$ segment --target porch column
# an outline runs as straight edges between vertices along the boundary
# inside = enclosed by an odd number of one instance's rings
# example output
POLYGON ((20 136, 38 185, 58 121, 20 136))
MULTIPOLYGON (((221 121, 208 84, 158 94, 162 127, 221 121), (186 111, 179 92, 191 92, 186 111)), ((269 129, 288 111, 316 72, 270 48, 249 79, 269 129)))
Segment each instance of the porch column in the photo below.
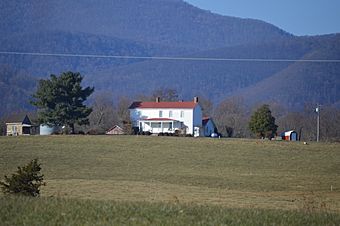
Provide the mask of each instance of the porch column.
POLYGON ((163 122, 161 122, 161 132, 163 132, 163 122))
POLYGON ((152 129, 152 127, 151 122, 149 122, 147 123, 150 128, 149 127, 149 132, 153 132, 152 129))

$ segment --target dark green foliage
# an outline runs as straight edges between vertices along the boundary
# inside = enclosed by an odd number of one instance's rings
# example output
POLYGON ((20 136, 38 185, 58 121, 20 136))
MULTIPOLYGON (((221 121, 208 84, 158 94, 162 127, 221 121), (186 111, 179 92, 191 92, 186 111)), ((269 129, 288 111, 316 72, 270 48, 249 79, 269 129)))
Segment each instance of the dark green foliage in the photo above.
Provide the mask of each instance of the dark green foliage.
POLYGON ((39 196, 40 190, 39 191, 40 186, 45 185, 43 181, 43 176, 40 172, 41 168, 39 163, 37 159, 33 159, 28 165, 22 167, 18 167, 16 174, 12 174, 12 176, 10 177, 5 176, 5 181, 3 182, 0 181, 0 184, 2 187, 3 192, 9 194, 21 194, 27 196, 39 196))
POLYGON ((271 138, 275 135, 278 126, 275 123, 275 119, 272 115, 268 105, 262 105, 261 107, 257 109, 251 117, 249 124, 250 129, 257 137, 262 138, 266 137, 267 138, 271 138))
POLYGON ((40 123, 52 126, 62 126, 67 125, 74 133, 74 124, 85 125, 89 123, 88 117, 92 110, 93 109, 87 107, 82 103, 94 92, 94 88, 88 87, 84 89, 80 86, 83 78, 80 74, 81 73, 65 72, 59 76, 51 75, 49 80, 40 80, 39 83, 37 92, 32 96, 36 99, 31 103, 39 108, 38 117, 40 123))

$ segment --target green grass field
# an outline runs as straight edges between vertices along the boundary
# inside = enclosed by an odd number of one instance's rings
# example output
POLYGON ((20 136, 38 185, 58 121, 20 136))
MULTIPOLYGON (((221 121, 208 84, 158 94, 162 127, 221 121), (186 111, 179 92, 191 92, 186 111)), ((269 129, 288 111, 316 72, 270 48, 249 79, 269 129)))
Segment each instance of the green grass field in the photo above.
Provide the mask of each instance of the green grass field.
MULTIPOLYGON (((210 222, 214 225, 218 224, 237 225, 236 218, 243 216, 244 220, 242 224, 254 224, 263 222, 283 224, 285 219, 292 224, 308 223, 336 225, 340 218, 340 143, 311 143, 307 145, 298 143, 234 139, 205 139, 164 137, 124 136, 60 136, 44 137, 0 137, 0 176, 12 174, 18 166, 27 164, 32 158, 39 158, 47 186, 42 188, 41 197, 33 202, 29 199, 1 197, 1 219, 9 215, 22 216, 41 216, 38 206, 49 206, 57 212, 57 208, 71 209, 75 211, 83 206, 85 214, 88 205, 94 205, 104 220, 106 211, 113 209, 118 213, 107 213, 109 217, 118 218, 107 222, 115 224, 166 224, 171 225, 177 222, 187 222, 187 224, 197 224, 210 222), (131 218, 137 218, 136 222, 123 222, 119 213, 119 208, 126 209, 121 214, 128 218, 130 207, 146 217, 131 214, 131 218), (24 209, 20 206, 30 206, 39 212, 14 212, 14 209, 24 209), (186 213, 193 211, 197 214, 178 215, 178 207, 186 213), (253 218, 254 221, 246 221, 253 218)), ((46 220, 57 223, 49 218, 41 218, 38 222, 46 220)), ((8 224, 16 224, 10 220, 8 224)), ((92 216, 90 212, 86 216, 92 216)))

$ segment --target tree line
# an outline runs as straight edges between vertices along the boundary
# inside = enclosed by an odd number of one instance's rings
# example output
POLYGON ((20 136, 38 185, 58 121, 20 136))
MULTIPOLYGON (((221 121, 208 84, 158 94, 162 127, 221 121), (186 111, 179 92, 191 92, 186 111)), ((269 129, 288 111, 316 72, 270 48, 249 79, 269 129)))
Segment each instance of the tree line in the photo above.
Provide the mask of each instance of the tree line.
MULTIPOLYGON (((217 105, 213 112, 214 119, 219 131, 222 132, 225 136, 239 138, 248 138, 256 136, 256 134, 252 133, 249 123, 250 123, 255 112, 264 106, 260 103, 249 108, 242 98, 234 98, 228 98, 217 105)), ((316 104, 306 103, 303 107, 303 111, 291 111, 276 102, 264 104, 270 109, 271 114, 275 119, 276 130, 273 127, 270 131, 277 131, 276 133, 270 135, 280 135, 280 133, 285 131, 294 130, 298 133, 299 140, 308 141, 312 141, 316 140, 317 132, 317 114, 315 110, 317 106, 316 104)), ((320 139, 323 141, 340 141, 340 109, 333 106, 323 105, 320 110, 320 139)), ((265 137, 266 137, 266 134, 260 134, 265 137)))
MULTIPOLYGON (((94 87, 90 87, 82 88, 81 83, 83 78, 79 73, 65 72, 58 76, 52 74, 49 79, 39 81, 37 90, 32 97, 31 104, 37 107, 37 111, 32 112, 34 122, 54 126, 66 126, 69 132, 73 133, 77 132, 93 134, 103 134, 114 125, 118 125, 125 129, 126 134, 132 133, 129 111, 129 107, 132 102, 136 100, 141 101, 154 101, 156 97, 160 97, 164 101, 179 101, 181 97, 180 93, 175 89, 167 87, 162 87, 153 91, 150 95, 141 94, 131 98, 124 96, 115 99, 109 92, 94 92, 94 87), (88 99, 92 94, 92 98, 88 99)), ((213 104, 209 99, 200 94, 199 101, 203 111, 203 115, 212 117, 220 134, 225 137, 244 138, 257 137, 270 138, 275 136, 282 132, 290 130, 295 130, 298 134, 300 139, 305 141, 316 140, 316 119, 317 115, 314 110, 316 106, 311 104, 306 104, 303 111, 293 112, 288 110, 279 103, 274 103, 260 104, 250 107, 245 102, 242 98, 235 97, 226 99, 218 104, 213 104)), ((321 106, 320 119, 321 140, 326 141, 340 141, 340 109, 330 106, 321 106)), ((5 135, 5 122, 9 117, 3 117, 0 121, 0 134, 5 135)))

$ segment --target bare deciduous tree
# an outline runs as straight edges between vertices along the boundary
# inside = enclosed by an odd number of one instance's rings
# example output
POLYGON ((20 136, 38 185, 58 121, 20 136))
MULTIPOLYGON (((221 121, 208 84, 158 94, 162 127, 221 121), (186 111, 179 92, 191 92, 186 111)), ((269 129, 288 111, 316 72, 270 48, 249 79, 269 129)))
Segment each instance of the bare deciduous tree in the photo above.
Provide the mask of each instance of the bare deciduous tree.
POLYGON ((132 102, 128 97, 119 97, 117 102, 115 106, 115 110, 117 115, 119 124, 130 121, 130 113, 129 108, 132 102))
POLYGON ((199 95, 199 103, 202 109, 202 112, 203 116, 209 116, 209 117, 213 115, 214 107, 213 103, 207 98, 202 95, 199 95))
POLYGON ((111 127, 118 122, 118 118, 116 113, 114 107, 113 101, 109 94, 110 93, 99 93, 101 94, 97 94, 94 98, 94 101, 92 107, 93 110, 89 117, 90 125, 91 130, 96 130, 98 134, 102 134, 111 127))
POLYGON ((160 88, 154 91, 153 92, 151 96, 153 101, 154 100, 156 99, 156 97, 160 97, 162 101, 178 101, 179 99, 179 95, 176 89, 168 88, 160 88))
POLYGON ((248 137, 250 133, 247 126, 248 122, 248 118, 246 113, 246 109, 242 98, 229 98, 220 103, 217 107, 214 114, 215 123, 218 128, 218 131, 227 136, 240 137, 248 137))

